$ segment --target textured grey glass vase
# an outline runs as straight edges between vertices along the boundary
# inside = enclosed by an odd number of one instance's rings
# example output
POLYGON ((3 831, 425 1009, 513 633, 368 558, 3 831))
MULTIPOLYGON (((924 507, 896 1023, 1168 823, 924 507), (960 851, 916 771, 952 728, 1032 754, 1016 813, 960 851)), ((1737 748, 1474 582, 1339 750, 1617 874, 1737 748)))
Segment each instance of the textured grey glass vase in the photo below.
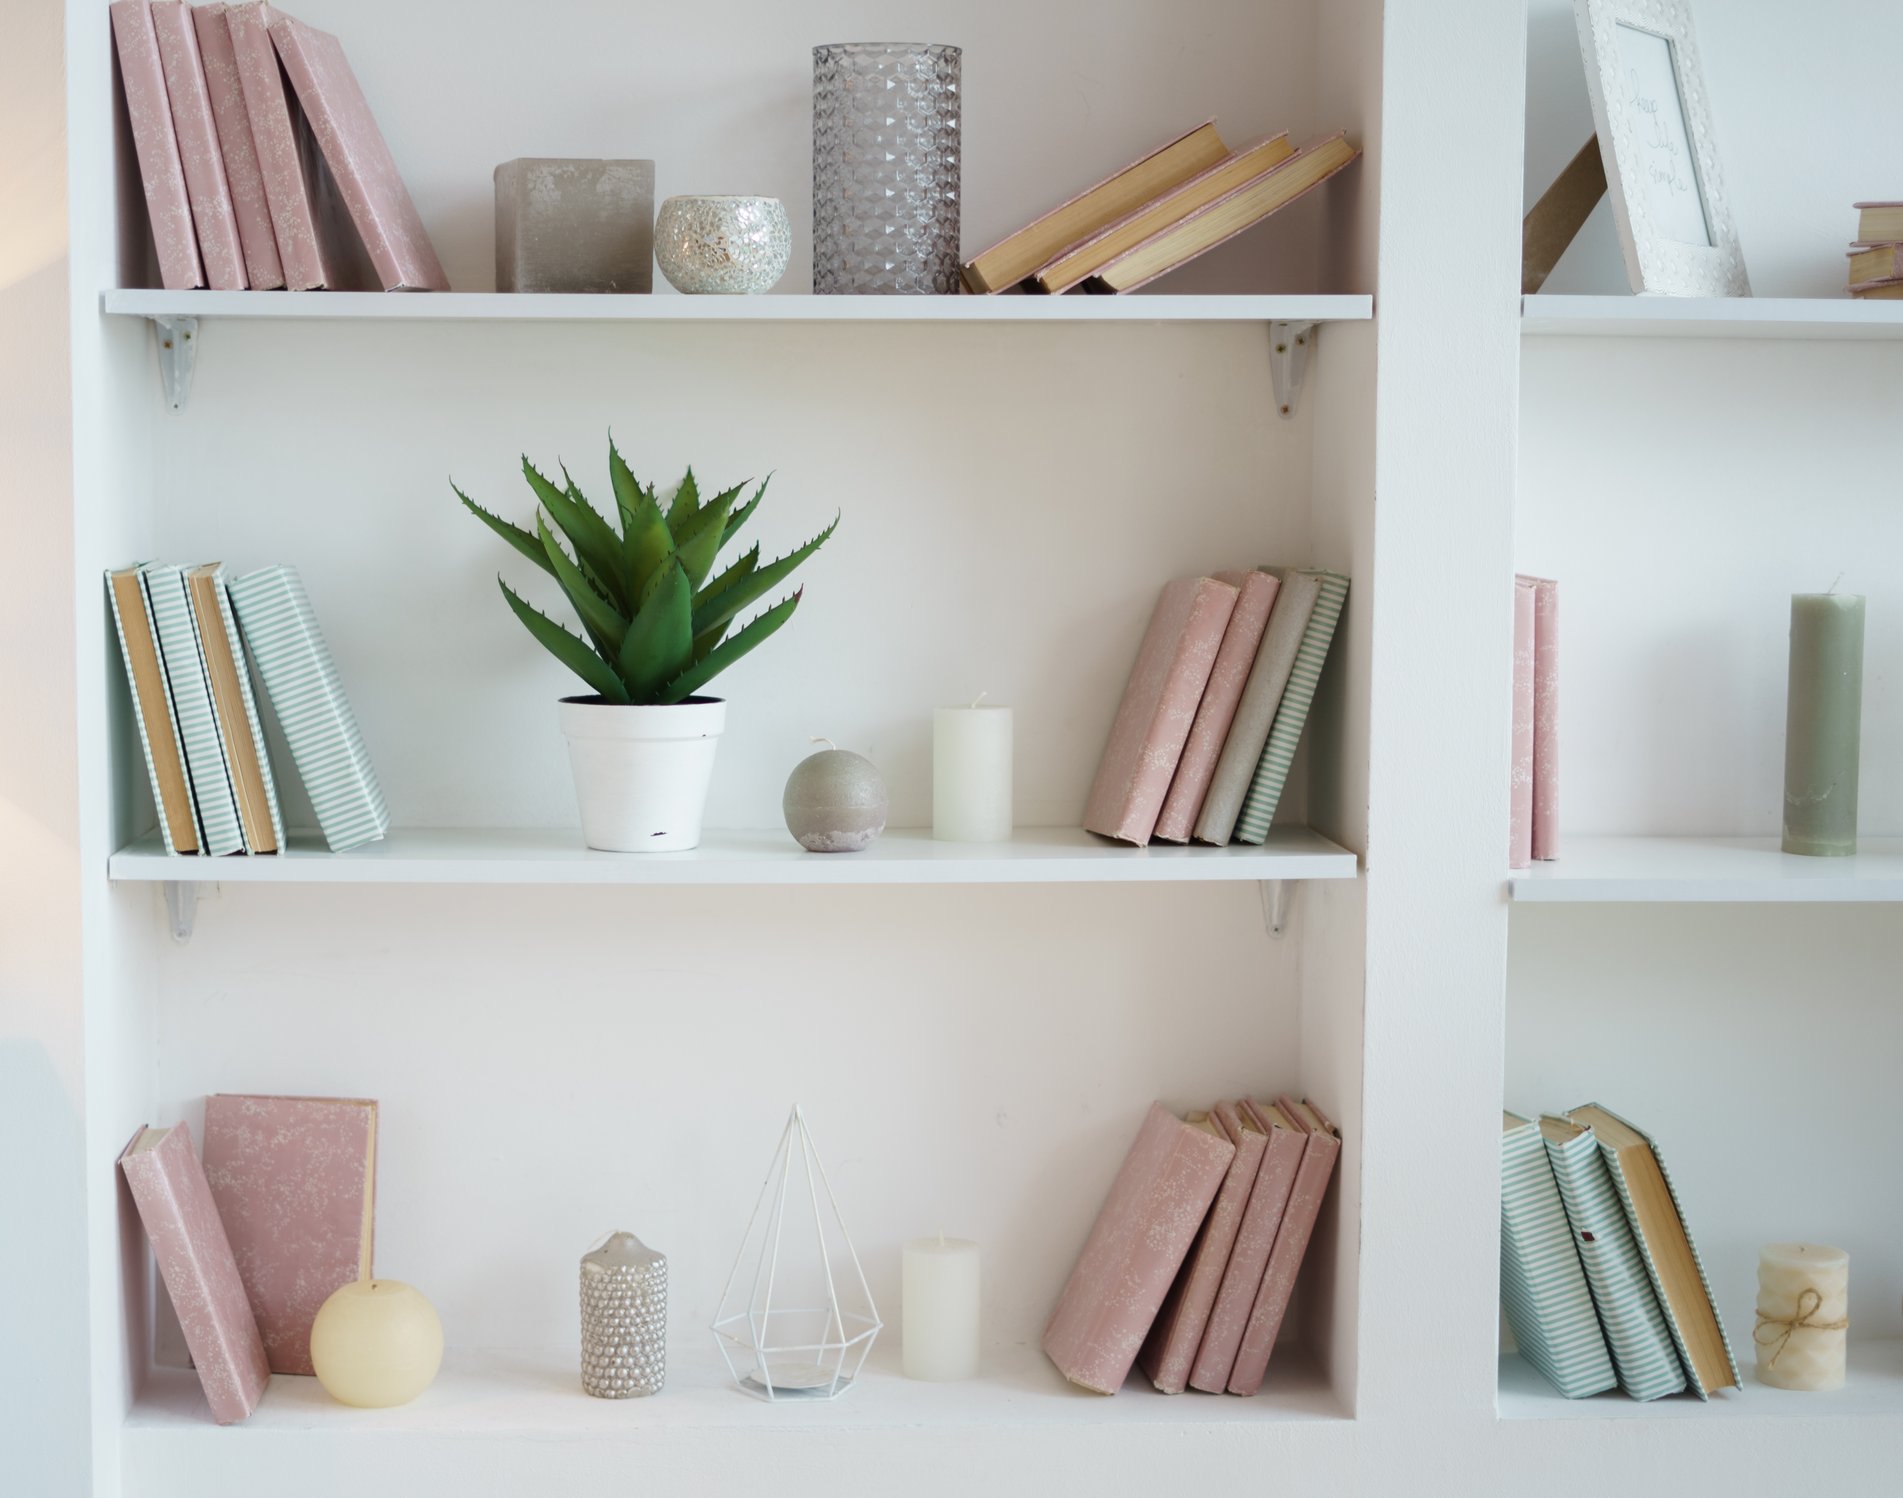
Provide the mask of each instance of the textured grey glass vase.
POLYGON ((813 261, 815 294, 956 294, 959 290, 961 49, 950 45, 853 42, 815 47, 813 95, 814 225, 813 261))

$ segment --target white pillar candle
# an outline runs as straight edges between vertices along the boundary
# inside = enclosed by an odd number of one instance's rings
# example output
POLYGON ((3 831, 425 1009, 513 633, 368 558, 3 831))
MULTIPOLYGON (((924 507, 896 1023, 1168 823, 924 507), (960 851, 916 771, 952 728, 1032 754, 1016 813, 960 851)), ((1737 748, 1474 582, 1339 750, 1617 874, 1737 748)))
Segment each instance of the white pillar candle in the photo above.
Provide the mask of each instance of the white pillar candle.
POLYGON ((1761 1249, 1755 1342, 1757 1377, 1761 1383, 1790 1390, 1821 1391, 1839 1389, 1844 1385, 1847 1332, 1848 1254, 1838 1249, 1814 1244, 1768 1244, 1761 1249))
POLYGON ((904 1374, 914 1379, 948 1381, 972 1377, 978 1372, 980 1339, 980 1254, 976 1242, 939 1236, 907 1242, 903 1250, 902 1289, 902 1354, 904 1374))
POLYGON ((933 749, 933 832, 935 839, 960 842, 996 842, 1009 840, 1013 825, 1013 714, 1010 708, 979 702, 967 707, 946 707, 935 710, 933 749))

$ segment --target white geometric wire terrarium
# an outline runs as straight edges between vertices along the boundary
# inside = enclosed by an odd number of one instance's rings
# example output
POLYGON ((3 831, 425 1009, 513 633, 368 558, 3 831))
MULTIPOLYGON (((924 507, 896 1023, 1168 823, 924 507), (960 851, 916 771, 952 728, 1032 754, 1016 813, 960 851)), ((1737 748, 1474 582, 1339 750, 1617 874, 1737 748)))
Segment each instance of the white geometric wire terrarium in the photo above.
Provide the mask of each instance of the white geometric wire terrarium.
POLYGON ((742 1390, 767 1400, 835 1398, 852 1386, 882 1326, 859 1260, 848 1235, 799 1106, 793 1107, 721 1299, 713 1330, 729 1371, 742 1390))

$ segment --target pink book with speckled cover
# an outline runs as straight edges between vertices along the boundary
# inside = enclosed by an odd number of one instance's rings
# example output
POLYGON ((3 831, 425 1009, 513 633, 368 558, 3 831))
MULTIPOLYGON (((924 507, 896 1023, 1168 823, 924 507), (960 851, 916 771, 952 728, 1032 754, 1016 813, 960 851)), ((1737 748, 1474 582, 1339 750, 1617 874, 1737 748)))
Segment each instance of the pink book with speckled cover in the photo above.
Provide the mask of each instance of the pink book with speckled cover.
POLYGON ((266 290, 283 288, 284 279, 257 154, 246 109, 224 2, 191 6, 191 14, 250 289, 266 290))
POLYGON ((1530 856, 1533 861, 1548 861, 1558 857, 1559 664, 1557 583, 1553 580, 1521 576, 1517 581, 1534 589, 1533 740, 1530 856))
POLYGON ((326 1299, 342 1285, 372 1276, 377 1105, 370 1100, 226 1095, 206 1099, 205 1168, 273 1373, 312 1374, 309 1345, 311 1324, 326 1299))
POLYGON ((188 191, 150 4, 145 0, 113 0, 110 13, 122 85, 163 286, 167 290, 196 289, 205 284, 188 191))
POLYGON ((1260 1388, 1342 1145, 1336 1127, 1310 1103, 1283 1096, 1276 1099, 1279 1111, 1306 1131, 1303 1154, 1228 1383, 1230 1394, 1253 1395, 1260 1388))
POLYGON ((1156 605, 1122 698, 1085 808, 1084 827, 1091 832, 1140 845, 1150 842, 1238 598, 1238 588, 1210 577, 1188 577, 1169 582, 1156 605))
POLYGON ((194 25, 184 0, 152 0, 151 11, 203 268, 211 288, 218 290, 244 290, 248 285, 242 249, 194 25))
POLYGON ((406 186, 337 38, 279 12, 270 20, 270 33, 384 291, 448 291, 448 282, 406 186))
POLYGON ((1536 590, 1530 581, 1516 580, 1514 600, 1510 806, 1510 868, 1526 868, 1532 860, 1534 801, 1536 690, 1536 590))
POLYGON ((1221 1103, 1210 1114, 1236 1152, 1191 1251, 1175 1281, 1141 1351, 1139 1363, 1158 1391, 1174 1395, 1184 1391, 1239 1231, 1268 1140, 1267 1135, 1231 1103, 1221 1103))
POLYGON ((1189 1386, 1202 1392, 1221 1393, 1226 1390, 1306 1147, 1306 1131, 1272 1103, 1264 1104, 1249 1100, 1240 1105, 1266 1139, 1244 1215, 1188 1379, 1189 1386))
POLYGON ((1217 572, 1216 579, 1238 588, 1238 596, 1153 834, 1159 840, 1187 844, 1206 797, 1266 630, 1280 581, 1272 572, 1260 570, 1249 572, 1217 572))
POLYGON ((227 1425, 245 1419, 259 1404, 270 1379, 267 1359, 222 1221, 184 1123, 165 1129, 144 1127, 127 1147, 119 1160, 216 1422, 227 1425))
POLYGON ((281 13, 258 0, 230 6, 226 19, 285 286, 292 290, 312 290, 336 285, 329 254, 320 234, 313 190, 315 167, 306 131, 301 141, 300 122, 294 115, 269 27, 281 13))
POLYGON ((1122 1165, 1045 1330, 1042 1347, 1066 1379, 1092 1391, 1113 1395, 1122 1386, 1223 1181, 1236 1148, 1206 1116, 1198 1123, 1185 1122, 1159 1103, 1153 1103, 1122 1165))

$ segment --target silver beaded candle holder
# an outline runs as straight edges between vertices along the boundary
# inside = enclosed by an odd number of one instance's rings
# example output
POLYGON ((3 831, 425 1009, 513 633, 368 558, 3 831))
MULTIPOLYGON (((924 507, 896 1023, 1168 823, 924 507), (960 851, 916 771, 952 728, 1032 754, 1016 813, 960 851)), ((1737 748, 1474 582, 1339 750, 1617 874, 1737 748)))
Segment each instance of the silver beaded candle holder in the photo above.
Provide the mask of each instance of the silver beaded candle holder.
POLYGON ((602 1245, 582 1257, 580 1269, 581 1380, 584 1391, 593 1397, 619 1399, 659 1393, 665 1380, 667 1317, 667 1260, 628 1232, 614 1232, 602 1245))

